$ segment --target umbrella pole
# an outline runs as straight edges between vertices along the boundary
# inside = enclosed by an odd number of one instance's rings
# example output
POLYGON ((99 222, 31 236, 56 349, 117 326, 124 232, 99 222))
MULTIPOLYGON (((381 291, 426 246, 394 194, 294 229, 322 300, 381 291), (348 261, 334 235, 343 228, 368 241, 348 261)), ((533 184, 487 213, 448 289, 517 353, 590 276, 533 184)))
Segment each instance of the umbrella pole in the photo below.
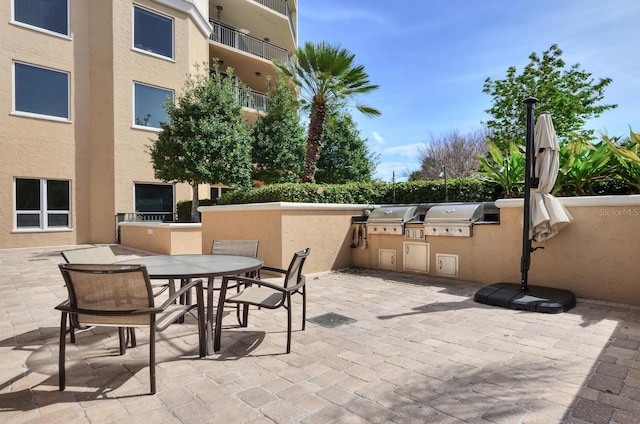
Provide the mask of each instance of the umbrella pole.
POLYGON ((530 195, 532 184, 533 173, 534 125, 534 116, 535 104, 538 100, 535 98, 531 97, 524 100, 527 108, 526 127, 525 164, 524 189, 523 226, 522 254, 521 259, 521 291, 525 293, 528 289, 528 272, 530 265, 530 259, 532 248, 531 240, 529 235, 531 215, 530 204, 530 195))

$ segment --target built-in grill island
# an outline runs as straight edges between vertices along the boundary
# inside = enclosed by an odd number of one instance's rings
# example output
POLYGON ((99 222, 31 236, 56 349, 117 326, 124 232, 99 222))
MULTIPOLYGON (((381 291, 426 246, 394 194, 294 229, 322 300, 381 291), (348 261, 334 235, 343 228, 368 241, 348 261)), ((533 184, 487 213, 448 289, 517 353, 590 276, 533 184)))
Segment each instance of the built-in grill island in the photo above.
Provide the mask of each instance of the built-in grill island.
POLYGON ((482 219, 484 215, 484 203, 464 204, 450 204, 433 206, 426 212, 424 220, 425 231, 427 237, 432 236, 471 237, 473 234, 473 227, 474 223, 482 219))
POLYGON ((417 206, 384 206, 373 210, 372 209, 367 221, 367 230, 368 234, 379 234, 402 235, 404 234, 404 225, 415 218, 417 206))
POLYGON ((361 216, 352 217, 352 249, 352 256, 355 266, 369 267, 376 269, 424 274, 443 277, 458 278, 460 269, 464 272, 473 266, 473 255, 469 253, 479 246, 489 233, 478 229, 484 224, 499 224, 499 209, 491 202, 478 202, 476 203, 431 203, 408 205, 385 205, 364 210, 361 216), (476 233, 474 238, 474 226, 476 226, 476 233))

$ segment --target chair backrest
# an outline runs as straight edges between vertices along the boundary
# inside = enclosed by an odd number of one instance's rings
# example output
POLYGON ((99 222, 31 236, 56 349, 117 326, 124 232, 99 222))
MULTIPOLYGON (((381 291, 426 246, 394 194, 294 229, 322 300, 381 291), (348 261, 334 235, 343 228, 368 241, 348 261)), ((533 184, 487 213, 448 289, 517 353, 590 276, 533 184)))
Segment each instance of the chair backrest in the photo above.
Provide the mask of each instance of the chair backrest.
POLYGON ((303 265, 310 252, 310 247, 295 253, 289 266, 286 274, 284 278, 283 286, 286 288, 290 285, 295 285, 299 283, 304 277, 302 273, 303 265))
MULTIPOLYGON (((132 311, 150 308, 154 307, 154 297, 146 267, 139 265, 83 264, 60 264, 59 266, 69 292, 70 307, 87 311, 106 312, 119 312, 132 311)), ((150 326, 150 315, 95 315, 88 314, 78 314, 78 324, 112 326, 150 326)))
POLYGON ((117 258, 109 246, 101 246, 95 247, 64 251, 60 252, 67 263, 92 264, 111 264, 117 261, 117 258))
POLYGON ((220 254, 235 255, 253 257, 257 257, 259 240, 214 240, 211 253, 214 254, 220 254))

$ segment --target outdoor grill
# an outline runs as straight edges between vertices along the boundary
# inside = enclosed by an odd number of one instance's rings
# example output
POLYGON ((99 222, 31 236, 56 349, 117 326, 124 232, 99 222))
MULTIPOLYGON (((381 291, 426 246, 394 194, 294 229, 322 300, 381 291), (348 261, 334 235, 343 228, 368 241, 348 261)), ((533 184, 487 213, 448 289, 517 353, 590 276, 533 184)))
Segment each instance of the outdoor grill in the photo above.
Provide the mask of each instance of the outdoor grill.
POLYGON ((468 237, 472 237, 472 231, 473 223, 483 218, 484 210, 484 206, 481 202, 480 204, 452 204, 432 206, 425 214, 424 223, 427 236, 447 236, 468 237))
POLYGON ((372 210, 367 221, 367 230, 368 234, 381 234, 404 235, 404 224, 414 218, 416 213, 416 206, 386 206, 372 210))

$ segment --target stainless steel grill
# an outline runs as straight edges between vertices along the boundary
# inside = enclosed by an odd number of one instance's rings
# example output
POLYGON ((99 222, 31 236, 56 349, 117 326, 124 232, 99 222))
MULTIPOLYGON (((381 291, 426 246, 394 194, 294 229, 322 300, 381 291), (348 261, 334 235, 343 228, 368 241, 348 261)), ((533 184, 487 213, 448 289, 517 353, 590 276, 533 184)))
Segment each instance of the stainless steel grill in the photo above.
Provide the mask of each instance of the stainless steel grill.
POLYGON ((367 221, 367 230, 368 234, 381 234, 404 235, 404 224, 414 218, 416 213, 416 206, 388 206, 375 209, 371 212, 367 221))
POLYGON ((427 236, 447 236, 470 237, 472 236, 473 223, 481 219, 484 212, 483 204, 450 204, 448 205, 442 205, 432 206, 426 213, 424 222, 427 236))

